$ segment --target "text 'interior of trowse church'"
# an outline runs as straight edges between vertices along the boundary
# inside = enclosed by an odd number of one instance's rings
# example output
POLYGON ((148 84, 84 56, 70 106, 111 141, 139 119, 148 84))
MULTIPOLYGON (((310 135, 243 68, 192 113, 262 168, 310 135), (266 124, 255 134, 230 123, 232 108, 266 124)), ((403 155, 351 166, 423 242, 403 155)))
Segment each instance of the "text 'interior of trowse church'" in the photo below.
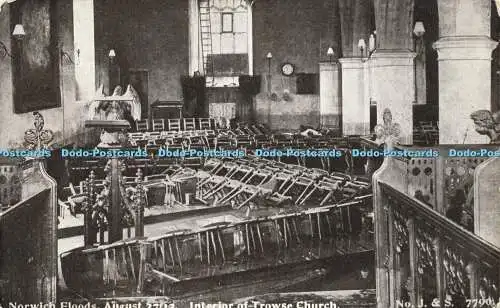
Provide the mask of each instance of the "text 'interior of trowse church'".
POLYGON ((500 46, 500 1, 482 0, 0 0, 0 308, 169 308, 268 308, 412 307, 473 308, 500 307, 500 46))

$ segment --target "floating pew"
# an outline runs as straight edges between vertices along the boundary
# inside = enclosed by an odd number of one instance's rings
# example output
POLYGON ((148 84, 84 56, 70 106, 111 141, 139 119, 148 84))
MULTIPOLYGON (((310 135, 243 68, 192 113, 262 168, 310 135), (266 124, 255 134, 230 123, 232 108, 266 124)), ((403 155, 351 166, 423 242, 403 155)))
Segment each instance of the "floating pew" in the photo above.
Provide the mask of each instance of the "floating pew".
POLYGON ((234 222, 218 222, 204 226, 197 230, 180 230, 147 239, 152 248, 151 258, 147 260, 157 270, 167 273, 182 273, 195 260, 203 264, 212 265, 228 262, 230 254, 237 255, 237 246, 243 246, 246 255, 257 257, 261 254, 265 254, 270 240, 276 245, 276 249, 288 248, 295 245, 302 245, 306 235, 314 239, 323 240, 336 234, 335 220, 340 220, 333 213, 344 207, 359 206, 359 202, 351 202, 344 204, 327 206, 309 209, 304 211, 272 215, 267 217, 260 217, 234 222), (180 243, 189 243, 195 251, 194 255, 190 256, 183 255, 183 250, 180 243), (271 237, 264 238, 262 227, 272 232, 271 237), (309 225, 309 232, 300 228, 305 225, 309 225), (228 238, 234 239, 230 243, 225 242, 228 238), (241 242, 234 240, 237 234, 241 242), (230 238, 224 234, 231 234, 230 238))
POLYGON ((145 239, 136 239, 95 247, 82 249, 77 258, 86 262, 96 262, 101 265, 89 268, 101 268, 99 275, 86 283, 92 283, 98 288, 100 284, 107 290, 113 290, 127 281, 141 293, 149 273, 167 280, 167 283, 176 283, 190 276, 193 270, 201 276, 210 276, 216 274, 218 267, 228 262, 234 262, 235 258, 241 261, 255 259, 274 257, 278 261, 286 250, 294 248, 309 253, 298 258, 321 258, 323 248, 336 249, 338 253, 349 253, 349 251, 363 249, 335 237, 339 231, 337 225, 343 223, 341 217, 343 208, 360 206, 361 202, 351 202, 343 204, 331 205, 294 212, 277 214, 265 217, 250 218, 238 221, 220 221, 201 226, 197 229, 176 230, 145 239), (198 264, 209 266, 199 268, 198 264))

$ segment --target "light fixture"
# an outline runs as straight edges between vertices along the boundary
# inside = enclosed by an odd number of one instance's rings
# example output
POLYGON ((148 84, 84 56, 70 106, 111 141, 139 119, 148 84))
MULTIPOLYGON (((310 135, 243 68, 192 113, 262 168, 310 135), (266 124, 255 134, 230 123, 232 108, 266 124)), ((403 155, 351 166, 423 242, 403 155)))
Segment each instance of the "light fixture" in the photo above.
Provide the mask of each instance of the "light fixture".
POLYGON ((373 34, 371 34, 369 38, 369 40, 368 49, 370 53, 374 52, 376 48, 376 42, 375 35, 373 34))
POLYGON ((421 38, 425 33, 425 29, 424 25, 422 21, 417 21, 414 26, 413 33, 414 33, 416 37, 421 38))
POLYGON ((115 64, 116 53, 114 49, 110 49, 109 54, 108 52, 109 61, 110 59, 110 64, 113 65, 115 64))
POLYGON ((366 50, 366 43, 364 39, 360 39, 358 42, 358 48, 359 48, 361 53, 361 57, 365 56, 364 55, 364 51, 366 50))
POLYGON ((22 40, 26 34, 26 33, 22 24, 16 24, 12 33, 13 37, 18 40, 22 40))
POLYGON ((271 52, 268 52, 266 56, 266 57, 268 61, 268 74, 271 75, 271 60, 273 56, 271 52))
POLYGON ((334 51, 332 47, 329 47, 327 51, 327 55, 329 56, 330 60, 330 62, 333 62, 334 51))

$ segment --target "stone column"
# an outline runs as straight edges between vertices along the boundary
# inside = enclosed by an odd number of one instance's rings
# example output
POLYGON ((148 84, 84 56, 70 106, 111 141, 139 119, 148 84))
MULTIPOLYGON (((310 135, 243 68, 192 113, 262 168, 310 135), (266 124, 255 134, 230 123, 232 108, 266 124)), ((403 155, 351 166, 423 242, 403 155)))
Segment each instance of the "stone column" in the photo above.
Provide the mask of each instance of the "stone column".
POLYGON ((357 57, 361 56, 360 50, 358 48, 358 43, 360 39, 364 39, 367 42, 374 25, 372 20, 373 12, 373 3, 369 0, 339 0, 339 10, 341 26, 341 33, 342 55, 344 57, 357 57))
MULTIPOLYGON (((339 7, 340 18, 342 26, 341 28, 342 36, 342 58, 338 60, 341 64, 342 75, 342 129, 343 135, 367 135, 369 132, 370 120, 370 79, 367 59, 362 58, 362 54, 358 47, 359 40, 364 39, 367 43, 373 27, 373 2, 365 0, 339 0, 339 7)), ((362 53, 366 54, 366 50, 362 53)))
POLYGON ((338 62, 319 62, 320 80, 320 122, 322 127, 331 127, 336 129, 340 128, 341 107, 340 104, 340 89, 339 85, 340 81, 338 62))
POLYGON ((490 39, 490 23, 491 5, 490 1, 478 0, 463 1, 453 0, 443 0, 438 2, 440 33, 441 37, 433 46, 438 51, 439 71, 439 127, 441 144, 473 144, 488 143, 487 137, 480 135, 475 131, 473 122, 470 118, 471 113, 480 109, 491 110, 491 67, 492 51, 498 43, 490 39))
POLYGON ((372 82, 373 87, 371 96, 377 105, 377 124, 383 123, 383 113, 385 109, 389 109, 393 116, 394 122, 400 123, 401 129, 401 133, 398 141, 403 144, 411 144, 413 131, 413 105, 415 97, 415 88, 414 61, 415 53, 409 51, 399 50, 390 51, 386 50, 377 50, 373 55, 371 61, 371 70, 373 75, 372 82))
POLYGON ((338 60, 340 61, 342 70, 342 131, 343 135, 365 135, 369 134, 370 118, 370 108, 369 93, 367 93, 367 70, 366 68, 368 64, 361 58, 343 58, 338 60))
POLYGON ((371 70, 372 74, 372 99, 377 103, 377 123, 382 125, 384 110, 389 109, 392 114, 394 122, 400 123, 401 132, 398 142, 405 144, 411 144, 413 131, 413 103, 415 99, 415 78, 414 63, 415 53, 411 51, 414 49, 413 32, 413 18, 414 0, 375 0, 374 5, 377 30, 377 49, 372 56, 371 70))

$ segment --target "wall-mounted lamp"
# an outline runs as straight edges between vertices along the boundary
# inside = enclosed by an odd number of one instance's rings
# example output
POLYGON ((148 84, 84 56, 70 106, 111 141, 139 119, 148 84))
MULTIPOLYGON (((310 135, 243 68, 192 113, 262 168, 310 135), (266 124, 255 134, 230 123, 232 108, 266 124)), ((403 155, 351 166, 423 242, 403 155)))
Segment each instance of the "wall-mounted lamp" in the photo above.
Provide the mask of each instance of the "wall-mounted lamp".
POLYGON ((414 26, 413 32, 416 38, 415 45, 415 50, 418 56, 422 55, 424 53, 425 49, 424 39, 423 37, 425 33, 425 29, 424 25, 422 21, 417 21, 414 26))
POLYGON ((333 62, 334 51, 332 47, 329 47, 327 51, 327 55, 329 56, 330 62, 333 62))
POLYGON ((426 104, 427 100, 427 89, 426 66, 426 48, 424 40, 425 29, 424 25, 422 21, 417 21, 414 26, 413 32, 415 36, 415 50, 416 54, 415 61, 415 104, 426 104))
POLYGON ((108 56, 110 60, 110 63, 113 64, 115 63, 116 55, 116 53, 114 49, 110 49, 108 56))
POLYGON ((376 47, 376 39, 374 34, 372 33, 369 38, 369 40, 368 49, 369 53, 373 53, 375 51, 376 47))
POLYGON ((268 61, 268 73, 270 76, 271 72, 271 61, 273 57, 272 53, 270 52, 268 52, 266 56, 266 57, 268 61))
POLYGON ((16 24, 12 33, 13 37, 17 40, 22 40, 26 34, 26 33, 22 24, 16 24))
POLYGON ((366 49, 366 43, 364 39, 360 39, 358 42, 358 49, 359 49, 361 54, 361 58, 365 57, 364 56, 364 52, 366 49))
POLYGON ((425 33, 425 29, 424 25, 422 21, 417 21, 414 26, 413 33, 414 33, 416 37, 421 38, 425 33))

